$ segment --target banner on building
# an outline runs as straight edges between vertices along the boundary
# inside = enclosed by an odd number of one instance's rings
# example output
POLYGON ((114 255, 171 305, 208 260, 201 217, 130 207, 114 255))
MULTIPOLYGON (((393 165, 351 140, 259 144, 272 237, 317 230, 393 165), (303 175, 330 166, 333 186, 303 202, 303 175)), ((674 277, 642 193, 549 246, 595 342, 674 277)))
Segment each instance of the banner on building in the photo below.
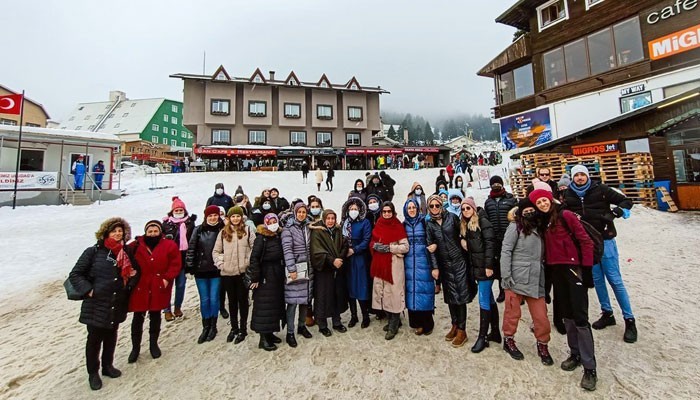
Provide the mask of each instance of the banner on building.
POLYGON ((619 153, 619 140, 612 141, 602 142, 571 146, 573 156, 581 156, 601 154, 610 154, 619 153))
POLYGON ((552 139, 549 108, 545 108, 501 119, 500 122, 501 140, 506 150, 536 146, 547 142, 552 139))
MULTIPOLYGON (((19 172, 17 187, 19 189, 56 189, 58 186, 58 172, 53 172, 37 171, 35 172, 30 171, 26 172, 19 172)), ((13 190, 15 181, 15 171, 11 172, 0 172, 0 190, 13 190)))

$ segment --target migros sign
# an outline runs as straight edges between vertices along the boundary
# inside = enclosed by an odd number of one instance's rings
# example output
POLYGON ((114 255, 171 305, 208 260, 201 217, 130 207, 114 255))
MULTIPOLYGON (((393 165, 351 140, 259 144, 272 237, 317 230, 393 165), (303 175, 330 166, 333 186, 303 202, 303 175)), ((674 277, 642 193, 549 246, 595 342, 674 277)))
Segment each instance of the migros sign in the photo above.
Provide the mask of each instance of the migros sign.
POLYGON ((679 31, 657 39, 653 40, 648 43, 650 58, 654 60, 660 59, 695 49, 700 47, 700 25, 696 25, 680 31, 679 31))

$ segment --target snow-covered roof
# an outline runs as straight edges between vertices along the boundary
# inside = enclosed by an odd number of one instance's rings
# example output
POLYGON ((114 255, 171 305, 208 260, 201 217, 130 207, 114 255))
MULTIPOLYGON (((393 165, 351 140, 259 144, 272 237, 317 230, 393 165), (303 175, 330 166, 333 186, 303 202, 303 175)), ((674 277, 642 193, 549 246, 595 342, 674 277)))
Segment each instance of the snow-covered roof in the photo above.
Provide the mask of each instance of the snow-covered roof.
MULTIPOLYGON (((61 129, 32 127, 22 126, 23 137, 45 138, 59 140, 70 140, 107 142, 113 144, 119 144, 120 140, 116 135, 107 133, 61 129)), ((0 136, 7 136, 13 138, 19 135, 19 126, 0 125, 0 136)))
POLYGON ((88 103, 80 103, 59 126, 63 129, 96 131, 115 134, 142 133, 165 99, 160 97, 151 99, 125 100, 88 103))

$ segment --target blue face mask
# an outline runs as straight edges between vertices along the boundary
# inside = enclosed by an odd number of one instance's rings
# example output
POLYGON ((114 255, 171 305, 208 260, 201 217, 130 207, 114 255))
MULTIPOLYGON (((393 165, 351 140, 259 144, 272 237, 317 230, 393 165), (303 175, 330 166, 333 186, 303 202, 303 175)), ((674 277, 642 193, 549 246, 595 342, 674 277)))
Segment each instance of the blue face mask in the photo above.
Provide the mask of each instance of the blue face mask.
POLYGON ((443 208, 445 208, 449 207, 450 203, 448 201, 444 201, 443 204, 443 208))

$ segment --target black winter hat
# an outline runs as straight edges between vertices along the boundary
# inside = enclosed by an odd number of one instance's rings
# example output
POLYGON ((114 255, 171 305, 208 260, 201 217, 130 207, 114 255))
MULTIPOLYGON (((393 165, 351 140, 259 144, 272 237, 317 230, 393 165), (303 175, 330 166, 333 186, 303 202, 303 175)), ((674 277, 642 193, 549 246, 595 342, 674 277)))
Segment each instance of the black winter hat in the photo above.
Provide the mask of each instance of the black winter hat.
POLYGON ((495 175, 490 178, 490 186, 492 186, 495 184, 499 184, 503 186, 504 184, 502 177, 498 176, 499 175, 495 175))
POLYGON ((218 188, 224 189, 224 184, 222 183, 218 183, 215 185, 215 189, 220 189, 218 188))

